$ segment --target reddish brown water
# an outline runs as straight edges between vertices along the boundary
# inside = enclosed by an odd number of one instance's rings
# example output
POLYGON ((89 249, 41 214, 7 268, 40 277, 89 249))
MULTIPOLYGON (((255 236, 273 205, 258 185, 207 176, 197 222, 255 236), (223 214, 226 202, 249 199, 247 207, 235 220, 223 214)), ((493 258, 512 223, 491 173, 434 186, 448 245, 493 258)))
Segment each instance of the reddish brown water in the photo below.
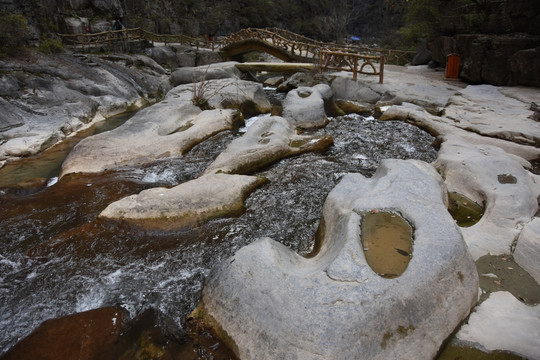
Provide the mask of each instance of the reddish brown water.
MULTIPOLYGON (((335 145, 325 154, 308 154, 283 160, 259 173, 271 181, 250 195, 245 204, 246 211, 236 218, 216 219, 200 226, 167 233, 146 231, 116 222, 105 222, 97 219, 97 215, 111 202, 149 187, 172 186, 197 177, 238 134, 224 132, 195 147, 183 158, 167 158, 144 168, 131 168, 94 176, 68 176, 52 186, 44 187, 48 180, 46 175, 34 175, 45 178, 32 189, 0 189, 0 337, 0 349, 4 352, 45 320, 108 306, 117 306, 125 310, 130 318, 135 318, 148 309, 155 310, 160 328, 175 329, 166 333, 184 333, 185 318, 196 306, 205 278, 212 266, 258 238, 268 236, 303 254, 311 252, 323 204, 328 193, 339 181, 343 173, 358 172, 370 177, 383 158, 415 158, 431 162, 436 154, 431 147, 432 137, 412 126, 399 122, 381 122, 356 116, 335 118, 321 133, 333 135, 335 145)), ((198 339, 187 343, 183 337, 173 338, 201 359, 230 358, 219 343, 206 333, 198 339)))

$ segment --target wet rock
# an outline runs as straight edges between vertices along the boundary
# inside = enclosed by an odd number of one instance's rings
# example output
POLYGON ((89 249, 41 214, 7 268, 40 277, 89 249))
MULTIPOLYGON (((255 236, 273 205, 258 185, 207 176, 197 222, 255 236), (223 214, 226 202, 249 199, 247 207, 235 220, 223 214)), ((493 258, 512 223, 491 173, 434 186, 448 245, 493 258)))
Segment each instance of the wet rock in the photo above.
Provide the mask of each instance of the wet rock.
POLYGON ((540 305, 533 307, 523 304, 510 293, 501 291, 492 293, 487 300, 477 307, 470 317, 467 324, 463 326, 457 334, 458 339, 479 345, 488 350, 504 350, 521 355, 530 359, 538 359, 540 344, 540 305))
POLYGON ((537 260, 540 259, 540 218, 534 217, 532 221, 525 225, 519 236, 514 254, 515 261, 519 264, 528 272, 533 276, 536 281, 540 284, 540 262, 537 260))
POLYGON ((473 226, 461 229, 472 255, 476 259, 489 253, 498 254, 510 254, 512 244, 519 234, 524 224, 530 221, 538 209, 537 198, 540 194, 540 177, 530 173, 522 167, 522 160, 494 146, 469 144, 459 137, 447 137, 442 144, 437 159, 434 164, 444 178, 449 191, 459 192, 479 204, 484 204, 485 212, 481 220, 473 226), (502 174, 511 175, 517 181, 506 183, 501 183, 498 176, 502 174))
POLYGON ((170 80, 174 87, 175 86, 197 82, 218 79, 241 79, 241 72, 234 66, 235 62, 225 62, 223 63, 213 64, 195 67, 186 67, 178 69, 171 74, 170 80))
POLYGON ((61 176, 75 172, 101 172, 107 169, 128 165, 149 163, 156 159, 185 153, 195 145, 213 135, 225 130, 232 130, 239 127, 243 119, 238 109, 251 112, 264 111, 269 112, 271 107, 260 84, 238 80, 232 81, 228 79, 221 81, 208 81, 204 94, 210 107, 217 109, 203 111, 192 103, 193 89, 192 85, 184 85, 172 89, 164 100, 139 112, 124 124, 116 129, 84 139, 72 151, 63 164, 61 176))
POLYGON ((328 85, 318 85, 314 87, 299 87, 288 92, 283 104, 283 110, 281 116, 290 121, 297 128, 305 129, 325 126, 328 122, 325 110, 325 97, 328 102, 332 97, 332 91, 328 85))
POLYGON ((58 360, 77 359, 97 359, 105 355, 118 340, 122 332, 126 316, 122 309, 111 307, 107 307, 75 314, 64 317, 46 321, 42 324, 28 336, 19 342, 2 357, 4 360, 27 359, 52 359, 58 360))
POLYGON ((117 201, 109 205, 99 216, 104 218, 127 221, 136 224, 145 228, 170 230, 195 225, 213 218, 236 215, 243 210, 243 201, 255 188, 264 183, 264 179, 251 176, 219 174, 210 174, 191 181, 186 182, 172 188, 153 188, 117 201))
POLYGON ((348 359, 359 358, 382 359, 429 359, 434 357, 443 341, 467 315, 477 299, 478 277, 474 263, 458 230, 446 209, 442 180, 428 164, 418 161, 385 160, 374 176, 368 179, 359 174, 347 174, 328 196, 323 209, 320 231, 320 250, 311 258, 303 258, 281 244, 267 238, 259 240, 239 250, 234 256, 218 265, 211 271, 203 289, 201 302, 192 315, 194 319, 213 327, 228 343, 242 359, 272 358, 325 359, 348 359), (363 215, 375 209, 398 213, 414 227, 413 254, 406 271, 395 279, 383 278, 371 270, 363 255, 360 225, 363 215))
POLYGON ((232 174, 247 174, 264 167, 280 159, 312 151, 324 151, 333 143, 330 136, 317 137, 305 135, 298 135, 293 125, 285 119, 277 116, 261 118, 249 127, 243 136, 233 141, 216 159, 205 171, 204 174, 216 173, 220 172, 232 174))

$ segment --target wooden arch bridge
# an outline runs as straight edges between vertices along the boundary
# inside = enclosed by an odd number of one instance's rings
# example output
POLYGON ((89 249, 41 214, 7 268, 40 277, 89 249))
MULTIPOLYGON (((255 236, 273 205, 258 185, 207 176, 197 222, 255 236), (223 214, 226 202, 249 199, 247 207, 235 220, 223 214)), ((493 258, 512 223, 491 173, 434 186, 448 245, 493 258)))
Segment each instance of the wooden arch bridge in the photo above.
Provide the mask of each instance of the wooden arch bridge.
POLYGON ((195 38, 183 35, 169 35, 157 34, 137 28, 138 29, 127 29, 91 34, 59 34, 65 45, 84 51, 90 48, 104 48, 113 49, 131 42, 139 41, 145 41, 150 43, 179 44, 187 45, 198 48, 207 48, 213 50, 218 50, 224 59, 234 59, 244 54, 255 51, 268 53, 286 62, 296 62, 311 63, 314 69, 321 71, 349 71, 353 73, 353 78, 356 79, 358 74, 374 75, 379 76, 379 83, 383 82, 384 62, 392 59, 410 55, 410 52, 391 50, 385 50, 354 46, 342 46, 337 44, 320 42, 283 29, 273 28, 260 29, 256 28, 243 29, 224 38, 219 41, 213 41, 202 38, 195 38))

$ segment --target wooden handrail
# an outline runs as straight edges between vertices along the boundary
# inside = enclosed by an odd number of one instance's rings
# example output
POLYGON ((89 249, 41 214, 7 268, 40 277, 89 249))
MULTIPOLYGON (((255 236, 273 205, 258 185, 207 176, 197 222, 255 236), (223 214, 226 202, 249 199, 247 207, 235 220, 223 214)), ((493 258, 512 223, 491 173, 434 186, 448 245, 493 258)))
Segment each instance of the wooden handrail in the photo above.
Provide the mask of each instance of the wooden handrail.
POLYGON ((58 34, 69 45, 80 46, 84 51, 87 46, 99 46, 106 44, 110 47, 118 41, 145 40, 152 43, 159 42, 166 44, 177 43, 192 46, 198 49, 202 47, 214 50, 226 47, 241 41, 255 39, 267 42, 270 45, 283 50, 297 58, 307 58, 319 63, 319 71, 328 70, 351 71, 355 80, 358 73, 369 75, 379 75, 379 83, 383 82, 384 63, 394 59, 399 59, 415 53, 413 52, 354 46, 320 42, 284 29, 274 28, 245 28, 224 38, 220 41, 210 41, 206 39, 192 37, 185 35, 158 34, 139 28, 111 31, 89 34, 58 34), (373 64, 379 63, 378 70, 373 64), (364 71, 365 67, 373 71, 364 71))

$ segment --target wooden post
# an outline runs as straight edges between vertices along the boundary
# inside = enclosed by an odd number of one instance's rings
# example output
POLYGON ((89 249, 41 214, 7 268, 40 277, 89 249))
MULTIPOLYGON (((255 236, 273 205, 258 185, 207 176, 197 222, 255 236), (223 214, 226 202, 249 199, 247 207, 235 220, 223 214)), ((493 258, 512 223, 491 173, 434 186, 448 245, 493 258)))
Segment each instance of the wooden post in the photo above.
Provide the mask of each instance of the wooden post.
POLYGON ((384 71, 384 55, 381 55, 380 57, 380 61, 379 78, 379 83, 381 84, 383 83, 384 71))
POLYGON ((322 61, 323 51, 321 50, 319 50, 319 73, 322 73, 322 61))
POLYGON ((83 35, 82 38, 82 49, 84 53, 85 47, 85 41, 86 35, 83 35))
POLYGON ((356 55, 354 55, 353 64, 353 80, 357 80, 357 76, 358 56, 356 55))
POLYGON ((109 48, 109 52, 111 49, 111 32, 109 32, 111 31, 107 32, 107 40, 109 48))

